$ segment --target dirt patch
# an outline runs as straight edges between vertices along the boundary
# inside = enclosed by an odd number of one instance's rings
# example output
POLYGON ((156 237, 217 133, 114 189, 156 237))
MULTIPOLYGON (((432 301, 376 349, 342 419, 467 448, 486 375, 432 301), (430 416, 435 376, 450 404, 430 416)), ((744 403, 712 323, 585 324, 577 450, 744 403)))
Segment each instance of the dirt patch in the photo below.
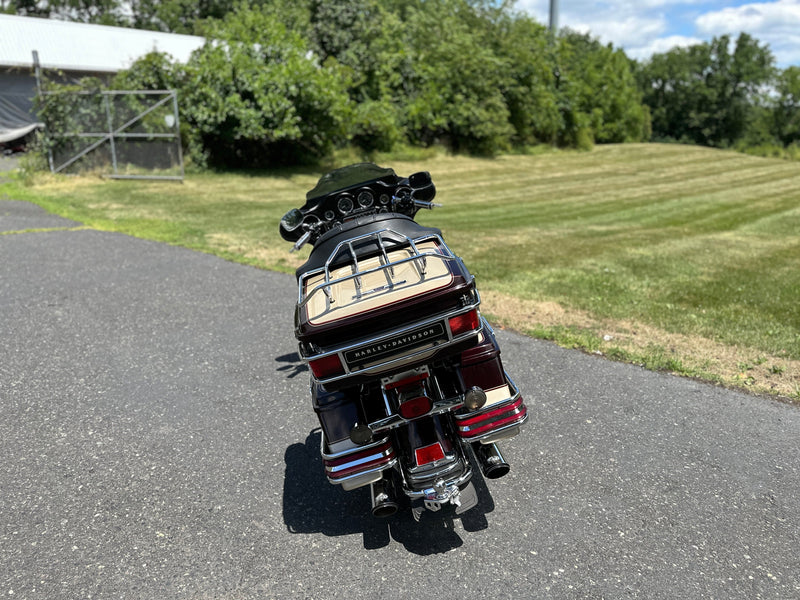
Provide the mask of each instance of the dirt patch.
POLYGON ((541 329, 565 327, 585 330, 598 338, 595 352, 610 356, 626 357, 633 362, 653 360, 660 363, 680 365, 676 372, 683 375, 695 375, 704 379, 715 380, 724 385, 800 400, 800 361, 782 356, 724 344, 698 336, 672 333, 647 325, 625 321, 599 320, 582 311, 568 310, 554 302, 540 302, 520 299, 489 290, 482 290, 483 307, 486 312, 494 315, 502 326, 525 332, 541 329))

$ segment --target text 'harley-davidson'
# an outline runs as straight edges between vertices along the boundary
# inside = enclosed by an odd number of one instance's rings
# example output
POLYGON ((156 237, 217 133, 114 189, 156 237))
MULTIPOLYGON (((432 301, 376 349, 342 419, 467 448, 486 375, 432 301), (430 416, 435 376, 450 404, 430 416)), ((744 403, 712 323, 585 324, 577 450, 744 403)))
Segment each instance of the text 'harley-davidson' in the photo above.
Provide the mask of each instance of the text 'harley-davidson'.
POLYGON ((427 171, 401 178, 391 169, 363 162, 327 173, 307 195, 305 206, 289 211, 280 222, 280 234, 297 249, 309 242, 313 247, 307 262, 296 270, 299 287, 294 326, 301 357, 310 367, 312 404, 322 428, 321 455, 328 480, 348 490, 370 485, 373 515, 384 517, 395 513, 404 497, 408 499, 417 520, 424 509, 436 511, 449 504, 460 514, 477 504, 469 452, 488 479, 500 478, 510 470, 496 443, 517 435, 528 414, 517 386, 504 371, 494 333, 479 311, 480 298, 472 275, 446 245, 439 230, 421 226, 412 219, 420 208, 432 208, 436 189, 427 171))

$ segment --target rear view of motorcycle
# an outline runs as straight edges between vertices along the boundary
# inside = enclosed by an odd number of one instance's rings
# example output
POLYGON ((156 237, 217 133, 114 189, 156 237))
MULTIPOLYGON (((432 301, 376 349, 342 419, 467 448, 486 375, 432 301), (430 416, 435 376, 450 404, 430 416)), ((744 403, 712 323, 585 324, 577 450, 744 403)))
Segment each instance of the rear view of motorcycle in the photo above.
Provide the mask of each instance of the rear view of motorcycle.
POLYGON ((417 521, 424 510, 437 511, 449 505, 459 514, 475 506, 479 500, 471 481, 474 462, 489 480, 504 476, 510 470, 497 444, 517 435, 528 414, 519 390, 503 368, 494 333, 479 311, 480 298, 473 276, 445 243, 440 230, 419 225, 413 219, 419 208, 434 208, 435 187, 427 171, 400 178, 392 169, 363 162, 327 173, 309 193, 303 206, 289 211, 280 221, 280 234, 297 249, 308 243, 314 246, 307 261, 297 269, 298 292, 294 326, 300 355, 311 371, 311 400, 322 429, 321 454, 328 481, 347 490, 370 486, 373 515, 386 518, 408 503, 417 521))

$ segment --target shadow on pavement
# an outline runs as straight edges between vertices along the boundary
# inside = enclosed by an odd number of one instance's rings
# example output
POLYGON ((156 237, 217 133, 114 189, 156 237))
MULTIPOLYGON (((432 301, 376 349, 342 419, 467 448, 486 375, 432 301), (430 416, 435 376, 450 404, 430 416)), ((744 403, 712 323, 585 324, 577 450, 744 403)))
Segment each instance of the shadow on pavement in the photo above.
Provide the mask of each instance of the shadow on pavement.
POLYGON ((473 464, 474 475, 472 481, 478 496, 478 506, 457 517, 447 508, 438 513, 424 512, 419 522, 415 522, 408 506, 389 519, 380 519, 372 516, 370 510, 369 486, 346 492, 339 486, 330 484, 325 476, 320 453, 321 431, 316 429, 311 431, 305 442, 290 445, 285 452, 285 475, 283 499, 283 517, 289 532, 299 534, 321 533, 328 536, 363 534, 365 549, 376 549, 388 546, 392 539, 401 544, 410 552, 421 555, 443 553, 463 545, 463 541, 456 531, 455 520, 460 520, 465 531, 478 531, 488 528, 486 514, 494 510, 494 503, 478 468, 473 464))
POLYGON ((286 376, 289 380, 308 371, 307 364, 303 363, 298 353, 295 352, 282 355, 275 358, 275 361, 279 363, 284 363, 275 370, 286 374, 286 376))

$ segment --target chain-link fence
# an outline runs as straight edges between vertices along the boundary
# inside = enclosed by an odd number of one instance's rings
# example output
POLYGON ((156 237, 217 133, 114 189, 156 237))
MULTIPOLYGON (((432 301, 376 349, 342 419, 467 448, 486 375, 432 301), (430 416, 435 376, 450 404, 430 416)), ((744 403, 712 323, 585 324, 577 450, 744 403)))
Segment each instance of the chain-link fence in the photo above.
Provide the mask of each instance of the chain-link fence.
MULTIPOLYGON (((58 118, 48 122, 49 156, 51 171, 58 173, 98 172, 112 178, 151 179, 183 179, 184 172, 179 130, 177 95, 175 91, 149 91, 58 92, 58 118)), ((48 92, 44 92, 44 103, 48 102, 48 92)))

